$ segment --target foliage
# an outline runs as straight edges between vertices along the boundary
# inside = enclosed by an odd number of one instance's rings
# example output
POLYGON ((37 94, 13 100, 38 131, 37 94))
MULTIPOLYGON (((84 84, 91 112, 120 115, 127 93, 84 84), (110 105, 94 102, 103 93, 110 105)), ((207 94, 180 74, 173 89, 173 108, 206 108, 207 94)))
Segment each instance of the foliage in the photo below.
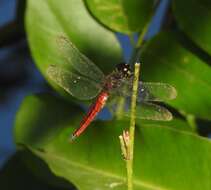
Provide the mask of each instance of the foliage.
MULTIPOLYGON (((69 37, 81 52, 88 57, 106 73, 112 70, 115 64, 120 62, 123 58, 121 48, 114 32, 120 32, 131 37, 135 32, 139 37, 143 35, 158 5, 151 0, 138 0, 124 1, 110 0, 105 1, 97 0, 63 0, 59 1, 53 0, 28 0, 25 21, 28 39, 32 55, 38 68, 54 89, 62 95, 60 98, 47 94, 30 96, 25 98, 17 114, 14 133, 17 145, 31 155, 20 157, 35 175, 57 187, 63 188, 65 184, 47 177, 49 171, 42 174, 35 168, 40 168, 40 162, 35 162, 32 157, 37 157, 44 161, 48 168, 54 175, 64 178, 81 190, 96 189, 126 189, 126 178, 125 163, 121 156, 120 147, 118 137, 129 123, 126 119, 94 122, 80 138, 72 144, 68 142, 70 135, 80 122, 83 112, 80 107, 80 101, 66 100, 69 95, 64 94, 64 90, 51 83, 46 73, 46 69, 52 64, 58 64, 59 56, 55 42, 55 36, 62 33, 69 37)), ((197 118, 211 120, 211 101, 210 97, 211 87, 210 50, 210 21, 211 3, 205 0, 201 1, 197 0, 189 1, 173 0, 169 14, 173 22, 168 24, 167 14, 163 22, 160 33, 143 44, 141 58, 141 77, 145 81, 155 81, 169 83, 176 87, 178 95, 175 100, 166 102, 173 111, 175 119, 169 122, 137 121, 135 141, 134 174, 134 189, 143 189, 150 190, 159 189, 186 190, 211 189, 210 181, 211 161, 211 144, 209 139, 198 135, 195 122, 197 118), (191 114, 192 122, 188 119, 191 114)))

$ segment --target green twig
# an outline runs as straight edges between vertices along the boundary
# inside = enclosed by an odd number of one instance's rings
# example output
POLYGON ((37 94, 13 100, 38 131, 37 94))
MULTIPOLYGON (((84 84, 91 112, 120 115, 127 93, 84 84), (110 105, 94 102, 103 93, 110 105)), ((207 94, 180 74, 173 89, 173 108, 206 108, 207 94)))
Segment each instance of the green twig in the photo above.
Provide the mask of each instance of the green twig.
POLYGON ((144 38, 148 30, 149 26, 151 22, 150 23, 151 19, 144 27, 140 35, 139 36, 136 46, 138 48, 140 48, 142 45, 144 41, 144 38))
POLYGON ((129 136, 128 153, 128 159, 126 160, 127 172, 127 182, 128 190, 133 190, 133 164, 134 148, 134 144, 135 128, 136 110, 136 103, 138 86, 139 76, 140 65, 141 64, 137 63, 135 65, 134 77, 133 86, 133 90, 131 104, 131 115, 129 132, 129 136))
POLYGON ((140 34, 136 44, 134 47, 134 49, 129 62, 130 65, 134 64, 137 60, 137 58, 140 58, 141 54, 141 49, 143 45, 144 42, 144 38, 149 28, 150 22, 151 21, 150 19, 148 23, 147 21, 147 23, 144 27, 141 33, 140 34))
MULTIPOLYGON (((135 44, 134 39, 132 35, 129 36, 131 44, 133 45, 134 49, 131 57, 129 63, 130 65, 134 64, 137 60, 137 59, 140 55, 139 56, 141 47, 143 45, 144 39, 145 36, 148 30, 150 23, 151 20, 149 20, 145 26, 140 34, 137 42, 135 46, 135 44)), ((118 105, 117 103, 117 108, 116 115, 117 119, 121 119, 124 111, 125 100, 122 96, 119 100, 118 105)))

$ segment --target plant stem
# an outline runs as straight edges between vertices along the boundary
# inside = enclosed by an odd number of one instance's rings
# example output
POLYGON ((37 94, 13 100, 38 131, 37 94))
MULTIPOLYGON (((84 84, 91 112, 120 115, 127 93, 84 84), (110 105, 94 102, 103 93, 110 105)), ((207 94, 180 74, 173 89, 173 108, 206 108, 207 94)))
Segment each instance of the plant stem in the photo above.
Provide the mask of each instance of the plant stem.
MULTIPOLYGON (((150 22, 147 22, 139 36, 137 43, 134 46, 134 40, 132 35, 129 36, 131 44, 133 45, 134 49, 131 57, 129 63, 130 65, 134 64, 137 60, 137 57, 138 59, 140 55, 140 51, 142 44, 143 46, 144 38, 148 30, 150 23, 151 20, 148 21, 150 22)), ((117 119, 121 119, 124 111, 125 100, 124 98, 120 98, 118 104, 117 103, 117 108, 116 115, 117 119)))
POLYGON ((129 158, 130 159, 126 160, 127 174, 127 182, 128 190, 133 190, 133 164, 134 148, 134 144, 135 128, 136 110, 136 105, 137 93, 139 77, 140 63, 136 63, 135 66, 134 76, 133 87, 132 97, 131 104, 131 116, 129 132, 129 139, 128 153, 129 158))
POLYGON ((148 30, 150 23, 149 21, 144 27, 140 35, 139 36, 136 46, 136 48, 140 48, 142 45, 144 41, 144 36, 145 38, 146 33, 148 30))
POLYGON ((140 58, 141 53, 141 49, 144 42, 144 38, 148 30, 150 24, 150 20, 144 27, 141 33, 140 34, 136 44, 134 47, 134 49, 129 62, 130 65, 134 64, 137 60, 138 59, 140 58))

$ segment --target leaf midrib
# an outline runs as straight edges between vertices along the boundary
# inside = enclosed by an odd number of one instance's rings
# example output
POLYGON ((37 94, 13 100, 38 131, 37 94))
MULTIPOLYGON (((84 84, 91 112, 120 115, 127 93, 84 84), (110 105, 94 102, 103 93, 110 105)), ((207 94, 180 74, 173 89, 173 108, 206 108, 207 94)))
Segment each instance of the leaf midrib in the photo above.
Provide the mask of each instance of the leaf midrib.
MULTIPOLYGON (((32 152, 41 157, 44 161, 47 156, 50 159, 57 160, 61 163, 68 165, 80 168, 83 170, 87 170, 88 172, 92 172, 98 174, 96 175, 100 175, 108 177, 118 179, 116 180, 126 181, 126 179, 125 177, 116 175, 110 172, 100 170, 96 168, 81 164, 71 160, 68 160, 62 157, 57 156, 53 153, 49 152, 45 153, 40 152, 39 150, 35 150, 36 149, 32 148, 33 147, 29 148, 32 152)), ((133 180, 135 185, 141 187, 147 188, 153 190, 167 190, 166 188, 158 187, 158 185, 156 185, 156 186, 147 182, 143 182, 139 180, 135 179, 133 180)), ((52 168, 51 170, 53 171, 52 168)))

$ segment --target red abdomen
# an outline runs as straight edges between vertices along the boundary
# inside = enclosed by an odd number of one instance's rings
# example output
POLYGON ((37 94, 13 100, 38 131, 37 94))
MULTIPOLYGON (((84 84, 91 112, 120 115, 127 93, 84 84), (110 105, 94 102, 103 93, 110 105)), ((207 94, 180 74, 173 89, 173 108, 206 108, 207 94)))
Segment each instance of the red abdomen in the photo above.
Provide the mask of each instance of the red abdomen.
POLYGON ((72 136, 72 140, 79 136, 89 125, 94 119, 104 106, 107 100, 109 95, 108 94, 107 92, 103 91, 98 95, 98 96, 96 100, 90 107, 87 114, 84 117, 80 124, 80 127, 74 132, 72 136))

